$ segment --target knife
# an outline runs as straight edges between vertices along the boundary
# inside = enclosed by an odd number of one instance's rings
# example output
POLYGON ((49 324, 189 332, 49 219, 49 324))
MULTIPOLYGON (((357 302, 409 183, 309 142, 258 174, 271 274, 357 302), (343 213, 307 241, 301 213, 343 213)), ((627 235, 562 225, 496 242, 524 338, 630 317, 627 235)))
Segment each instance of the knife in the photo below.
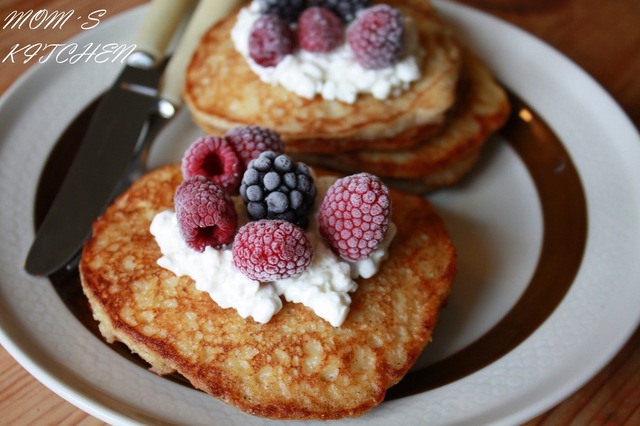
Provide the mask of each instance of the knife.
POLYGON ((235 0, 200 0, 195 9, 170 61, 165 65, 163 61, 166 49, 183 17, 191 4, 191 0, 152 0, 150 8, 136 40, 137 49, 127 59, 127 64, 115 82, 103 97, 94 114, 75 158, 56 196, 37 233, 24 265, 25 270, 32 275, 49 275, 72 262, 91 233, 92 224, 114 198, 129 185, 133 173, 138 172, 154 136, 182 105, 182 94, 186 65, 199 39, 208 27, 229 13, 241 1, 235 0))

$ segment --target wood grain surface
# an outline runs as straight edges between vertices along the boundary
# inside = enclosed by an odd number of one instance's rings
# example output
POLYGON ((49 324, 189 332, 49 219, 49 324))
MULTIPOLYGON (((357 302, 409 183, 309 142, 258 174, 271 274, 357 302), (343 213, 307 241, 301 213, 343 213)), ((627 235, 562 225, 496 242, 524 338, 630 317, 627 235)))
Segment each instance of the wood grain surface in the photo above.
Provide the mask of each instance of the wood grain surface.
MULTIPOLYGON (((615 98, 639 129, 640 122, 640 0, 467 0, 459 1, 510 22, 540 38, 570 58, 589 73, 615 98)), ((640 328, 606 367, 579 390, 555 407, 528 422, 526 426, 577 425, 640 425, 640 328)), ((100 425, 104 423, 68 403, 41 384, 17 363, 4 349, 0 347, 0 425, 100 425)), ((144 3, 144 0, 0 0, 0 19, 4 20, 12 11, 41 9, 64 11, 74 10, 77 16, 85 16, 99 9, 106 10, 105 18, 144 3)), ((32 30, 0 29, 0 50, 3 58, 16 43, 60 43, 82 31, 79 24, 70 22, 61 29, 49 30, 36 29, 32 30)), ((36 62, 31 60, 28 64, 0 62, 0 93, 4 92, 17 78, 36 62)))

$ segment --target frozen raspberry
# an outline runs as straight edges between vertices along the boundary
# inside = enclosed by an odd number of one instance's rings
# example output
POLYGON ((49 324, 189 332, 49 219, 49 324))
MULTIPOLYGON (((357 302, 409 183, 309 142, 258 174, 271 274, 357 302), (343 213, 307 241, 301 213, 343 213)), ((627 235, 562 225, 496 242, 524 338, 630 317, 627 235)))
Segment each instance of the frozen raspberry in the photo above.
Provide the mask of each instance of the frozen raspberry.
POLYGON ((256 158, 263 152, 268 151, 272 151, 278 154, 284 153, 284 146, 279 134, 273 130, 258 126, 240 126, 232 129, 225 136, 234 148, 239 157, 241 162, 242 170, 246 170, 249 163, 252 159, 256 158))
POLYGON ((222 138, 218 137, 202 137, 194 142, 185 152, 182 161, 182 172, 185 179, 197 175, 205 176, 226 191, 231 194, 237 191, 242 175, 242 170, 240 160, 230 143, 222 138))
POLYGON ((310 52, 323 53, 329 52, 341 44, 344 32, 343 25, 339 17, 328 9, 320 7, 310 7, 303 12, 298 21, 297 36, 298 34, 298 42, 301 48, 310 52))
POLYGON ((271 67, 276 65, 287 55, 293 53, 295 45, 295 38, 293 33, 288 24, 280 18, 274 15, 263 15, 255 21, 252 27, 249 38, 249 53, 251 58, 258 64, 264 67, 271 67))
POLYGON ((310 265, 313 254, 311 243, 302 229, 290 222, 279 220, 262 220, 254 222, 250 222, 240 228, 234 239, 232 251, 234 266, 251 279, 263 282, 268 282, 286 278, 300 276, 310 265))
POLYGON ((372 0, 308 0, 309 6, 317 6, 326 8, 332 11, 337 15, 345 22, 350 22, 355 19, 357 12, 372 5, 372 0))
POLYGON ((282 19, 288 23, 292 23, 296 22, 300 14, 306 7, 306 0, 259 0, 260 10, 262 14, 268 14, 275 15, 282 19))
POLYGON ((196 175, 185 180, 178 187, 174 196, 175 209, 181 234, 188 246, 197 251, 202 252, 208 246, 219 248, 232 242, 237 226, 238 219, 234 204, 229 195, 217 185, 210 180, 200 175, 196 175))
POLYGON ((379 246, 386 234, 391 213, 391 204, 388 189, 378 177, 367 173, 361 173, 337 180, 327 191, 318 212, 318 220, 320 233, 339 256, 348 261, 358 261, 368 258, 379 246))
POLYGON ((385 4, 379 4, 362 12, 348 29, 347 36, 348 43, 353 51, 356 60, 366 69, 380 69, 390 66, 399 59, 403 52, 404 34, 403 16, 400 11, 385 4))

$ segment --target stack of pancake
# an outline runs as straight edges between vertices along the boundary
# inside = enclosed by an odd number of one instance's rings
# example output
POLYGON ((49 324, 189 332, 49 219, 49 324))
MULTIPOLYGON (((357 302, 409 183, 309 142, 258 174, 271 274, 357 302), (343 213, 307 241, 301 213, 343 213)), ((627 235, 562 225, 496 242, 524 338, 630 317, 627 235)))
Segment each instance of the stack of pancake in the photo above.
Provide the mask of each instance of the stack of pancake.
POLYGON ((423 0, 392 0, 384 2, 401 10, 414 21, 422 56, 420 65, 422 77, 399 95, 380 100, 362 93, 353 104, 316 97, 309 100, 276 85, 266 84, 251 70, 244 57, 236 51, 229 34, 236 21, 235 14, 212 28, 203 38, 187 70, 186 99, 195 121, 207 134, 222 134, 237 125, 260 125, 278 131, 285 141, 287 152, 308 163, 349 173, 369 171, 406 190, 423 192, 455 183, 473 166, 489 136, 504 124, 510 112, 507 96, 484 64, 471 52, 462 46, 449 26, 439 18, 429 3, 423 0))
MULTIPOLYGON (((240 317, 234 309, 222 309, 187 276, 178 277, 156 264, 161 252, 148 227, 158 212, 174 208, 173 193, 183 179, 178 163, 148 173, 122 194, 94 224, 92 238, 86 243, 79 267, 83 289, 106 341, 121 341, 150 364, 151 370, 161 375, 177 372, 187 378, 193 386, 248 413, 275 419, 331 419, 360 416, 383 401, 387 389, 402 380, 430 340, 440 311, 451 290, 457 268, 456 251, 441 219, 424 197, 392 190, 392 220, 399 228, 379 273, 369 279, 358 279, 358 290, 352 294, 351 310, 344 324, 335 328, 301 304, 286 303, 267 325, 240 317)), ((236 20, 234 15, 212 27, 202 39, 187 70, 186 99, 196 122, 209 134, 219 135, 238 125, 258 125, 279 131, 289 152, 308 162, 350 173, 366 170, 411 190, 420 192, 454 183, 472 167, 489 135, 503 124, 509 112, 507 97, 483 64, 472 53, 463 49, 450 29, 438 17, 426 0, 391 0, 387 2, 414 20, 422 52, 421 78, 400 95, 383 100, 361 94, 354 103, 303 98, 280 87, 263 83, 234 47, 229 34, 236 20)))

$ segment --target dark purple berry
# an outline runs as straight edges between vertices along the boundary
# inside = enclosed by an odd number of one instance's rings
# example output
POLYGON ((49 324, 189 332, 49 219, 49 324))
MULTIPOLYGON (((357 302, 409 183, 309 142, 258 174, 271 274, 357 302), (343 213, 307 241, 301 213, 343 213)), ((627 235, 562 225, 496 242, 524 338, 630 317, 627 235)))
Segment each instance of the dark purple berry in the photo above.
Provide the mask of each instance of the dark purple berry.
POLYGON ((307 6, 306 0, 259 0, 260 10, 262 14, 269 14, 277 16, 286 22, 291 24, 296 22, 299 16, 307 6))
POLYGON ((308 5, 322 7, 329 9, 342 19, 345 22, 350 22, 355 19, 359 11, 372 5, 372 0, 308 0, 308 5))
POLYGON ((295 163, 285 154, 278 155, 268 151, 263 153, 257 158, 251 161, 243 177, 240 187, 240 194, 247 207, 248 216, 251 220, 270 219, 278 219, 292 222, 304 228, 308 226, 309 220, 308 215, 314 204, 316 192, 315 184, 308 168, 300 163, 295 163))

